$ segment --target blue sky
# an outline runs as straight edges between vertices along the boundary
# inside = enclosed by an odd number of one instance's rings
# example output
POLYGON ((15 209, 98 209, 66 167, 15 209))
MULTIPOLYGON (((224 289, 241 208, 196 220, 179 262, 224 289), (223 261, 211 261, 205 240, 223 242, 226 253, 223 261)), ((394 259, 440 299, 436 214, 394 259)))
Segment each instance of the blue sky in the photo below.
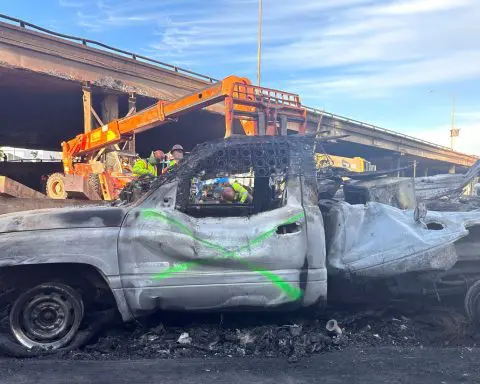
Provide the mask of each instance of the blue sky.
MULTIPOLYGON (((262 85, 286 90, 300 94, 305 104, 415 136, 448 146, 452 98, 454 93, 457 101, 457 127, 462 128, 456 149, 480 155, 480 0, 264 0, 262 85)), ((0 0, 0 11, 58 31, 97 40, 219 78, 234 74, 256 79, 257 0, 20 0, 0 0)))

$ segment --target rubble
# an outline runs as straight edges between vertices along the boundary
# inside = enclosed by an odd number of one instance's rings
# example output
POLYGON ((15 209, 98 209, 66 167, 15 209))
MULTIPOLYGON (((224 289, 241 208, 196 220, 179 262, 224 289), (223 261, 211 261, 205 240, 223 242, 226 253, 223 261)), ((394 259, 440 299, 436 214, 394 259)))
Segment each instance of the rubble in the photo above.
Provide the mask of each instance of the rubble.
POLYGON ((378 202, 402 209, 413 209, 416 205, 416 198, 415 194, 414 183, 411 178, 389 178, 369 180, 363 180, 352 183, 345 184, 343 188, 345 196, 345 201, 351 204, 364 204, 368 202, 378 202))
POLYGON ((65 352, 58 352, 55 357, 66 359, 142 359, 146 358, 164 359, 188 357, 208 358, 213 357, 283 357, 291 361, 314 354, 359 347, 382 346, 414 347, 427 346, 457 346, 474 347, 480 343, 480 335, 455 308, 442 308, 430 305, 422 307, 410 304, 405 306, 392 305, 380 308, 368 306, 366 311, 357 306, 349 307, 348 311, 343 308, 337 309, 333 308, 318 317, 310 313, 281 312, 267 313, 245 313, 240 316, 236 313, 225 314, 225 320, 223 325, 218 321, 218 314, 173 314, 160 324, 158 317, 148 319, 146 323, 119 325, 106 330, 96 341, 80 350, 65 352), (327 321, 333 318, 338 319, 338 327, 343 329, 342 336, 333 335, 326 329, 327 321))
MULTIPOLYGON (((183 332, 179 337, 177 341, 179 344, 188 345, 192 343, 192 339, 187 332, 183 332)), ((153 341, 157 339, 156 337, 155 339, 151 341, 153 341)))
POLYGON ((328 331, 335 334, 337 336, 342 336, 343 332, 341 328, 339 327, 337 321, 334 319, 332 319, 327 322, 326 327, 327 331, 328 331))
POLYGON ((480 197, 476 196, 454 196, 452 197, 445 197, 438 199, 436 199, 426 202, 426 207, 428 210, 439 211, 443 211, 468 212, 480 209, 480 197))
POLYGON ((415 192, 418 200, 422 201, 427 200, 437 199, 445 196, 460 195, 463 189, 476 177, 477 177, 480 171, 480 159, 464 174, 444 174, 426 177, 420 177, 415 179, 415 192))

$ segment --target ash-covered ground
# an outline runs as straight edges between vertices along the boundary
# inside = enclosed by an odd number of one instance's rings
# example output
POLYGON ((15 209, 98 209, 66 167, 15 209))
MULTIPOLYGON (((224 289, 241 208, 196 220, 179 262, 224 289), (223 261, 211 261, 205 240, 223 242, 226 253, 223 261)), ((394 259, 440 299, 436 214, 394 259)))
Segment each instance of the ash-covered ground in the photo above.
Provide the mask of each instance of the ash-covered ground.
POLYGON ((271 312, 267 313, 233 312, 222 314, 165 313, 147 319, 141 323, 124 324, 118 323, 110 326, 98 335, 91 343, 79 350, 59 353, 53 356, 63 359, 97 360, 102 359, 134 359, 198 357, 284 357, 292 361, 310 355, 353 348, 368 348, 374 346, 421 347, 458 347, 473 348, 480 344, 480 330, 467 322, 460 308, 426 305, 403 304, 380 307, 351 306, 347 308, 331 308, 318 315, 308 312, 271 312), (342 332, 340 336, 325 330, 326 322, 331 319, 337 320, 342 332))

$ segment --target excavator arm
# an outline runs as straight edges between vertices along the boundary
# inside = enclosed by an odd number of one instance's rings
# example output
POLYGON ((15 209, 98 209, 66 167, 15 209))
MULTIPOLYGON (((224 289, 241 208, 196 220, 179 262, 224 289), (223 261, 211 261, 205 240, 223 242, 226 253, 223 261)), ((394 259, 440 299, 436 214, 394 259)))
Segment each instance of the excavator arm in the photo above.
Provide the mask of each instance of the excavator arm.
POLYGON ((104 148, 125 141, 134 134, 165 124, 188 112, 201 109, 219 102, 224 101, 225 107, 225 138, 231 135, 234 116, 238 117, 246 134, 251 135, 259 134, 256 121, 258 110, 267 111, 270 116, 273 110, 276 117, 278 111, 283 111, 284 114, 300 121, 300 132, 305 129, 306 111, 301 106, 298 95, 282 92, 260 87, 253 86, 248 79, 235 76, 231 76, 199 91, 190 94, 171 102, 161 101, 150 107, 123 118, 114 120, 87 133, 81 134, 70 140, 62 143, 64 174, 75 174, 73 162, 75 157, 91 154, 104 148))

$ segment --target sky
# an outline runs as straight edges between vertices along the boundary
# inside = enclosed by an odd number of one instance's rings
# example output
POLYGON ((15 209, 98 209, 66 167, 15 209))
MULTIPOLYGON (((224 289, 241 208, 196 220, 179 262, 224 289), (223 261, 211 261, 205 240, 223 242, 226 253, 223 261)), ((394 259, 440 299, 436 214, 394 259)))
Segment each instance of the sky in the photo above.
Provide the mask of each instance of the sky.
MULTIPOLYGON (((480 19, 480 0, 263 0, 263 16, 261 85, 300 94, 303 104, 397 131, 449 147, 453 97, 456 105, 455 126, 461 130, 455 149, 480 156, 480 19)), ((258 0, 0 0, 0 12, 64 33, 96 40, 220 79, 231 74, 248 77, 256 83, 257 52, 258 0)))

